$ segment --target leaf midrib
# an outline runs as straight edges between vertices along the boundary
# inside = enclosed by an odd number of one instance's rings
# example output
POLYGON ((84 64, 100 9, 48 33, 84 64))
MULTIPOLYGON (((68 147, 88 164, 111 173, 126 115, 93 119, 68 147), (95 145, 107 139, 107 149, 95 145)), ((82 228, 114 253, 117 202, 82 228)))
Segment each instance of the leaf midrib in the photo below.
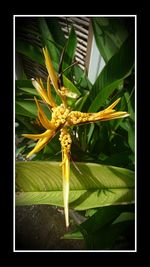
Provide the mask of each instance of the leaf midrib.
MULTIPOLYGON (((76 191, 75 192, 81 191, 79 192, 84 191, 92 191, 107 190, 111 190, 109 189, 118 190, 123 190, 125 189, 134 190, 134 185, 133 187, 129 186, 125 187, 121 187, 117 188, 115 187, 111 187, 105 188, 107 187, 98 188, 94 188, 78 189, 71 189, 68 191, 72 192, 76 191)), ((47 191, 49 190, 43 191, 21 191, 23 190, 15 192, 20 194, 21 193, 42 193, 57 192, 62 192, 62 190, 51 190, 47 191)))

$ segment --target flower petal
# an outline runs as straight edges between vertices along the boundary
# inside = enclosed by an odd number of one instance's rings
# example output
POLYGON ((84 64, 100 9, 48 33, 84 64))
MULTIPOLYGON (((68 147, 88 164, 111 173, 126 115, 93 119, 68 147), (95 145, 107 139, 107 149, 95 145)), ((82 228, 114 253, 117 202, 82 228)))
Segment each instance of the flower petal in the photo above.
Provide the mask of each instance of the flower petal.
POLYGON ((51 80, 55 90, 56 90, 57 94, 58 94, 59 87, 58 86, 58 79, 52 64, 52 62, 47 48, 45 46, 45 50, 43 47, 43 52, 44 54, 46 67, 49 75, 50 79, 51 80))
POLYGON ((39 80, 39 81, 32 78, 32 83, 33 85, 36 89, 40 95, 41 97, 44 101, 45 102, 49 105, 51 106, 51 103, 49 99, 43 86, 43 84, 41 80, 39 80))
POLYGON ((73 125, 78 125, 90 123, 101 121, 104 121, 109 120, 122 118, 130 116, 129 115, 129 113, 122 111, 117 111, 114 109, 113 108, 117 105, 120 100, 120 98, 119 98, 107 108, 103 110, 96 113, 87 113, 76 111, 71 111, 68 116, 66 125, 70 126, 73 125))
POLYGON ((122 98, 118 98, 115 102, 113 102, 110 106, 105 109, 106 110, 110 109, 108 110, 112 109, 111 110, 118 104, 121 99, 122 98))
POLYGON ((129 116, 130 114, 126 112, 122 112, 124 111, 120 112, 116 112, 111 114, 108 114, 101 116, 102 117, 96 120, 100 121, 105 121, 115 119, 124 118, 129 116))
POLYGON ((31 150, 29 154, 28 153, 27 158, 31 157, 34 153, 35 154, 41 150, 42 150, 43 147, 48 143, 49 139, 49 137, 47 137, 43 138, 39 139, 39 140, 36 145, 33 149, 34 150, 31 150))
POLYGON ((33 149, 27 156, 27 158, 31 157, 33 154, 38 152, 43 149, 44 146, 54 137, 56 133, 55 131, 48 130, 44 133, 39 135, 32 135, 26 134, 22 135, 28 138, 35 139, 36 139, 40 137, 39 141, 37 143, 33 149))
POLYGON ((41 123, 45 129, 54 129, 54 125, 52 124, 50 120, 48 120, 44 112, 40 106, 40 104, 39 104, 37 99, 36 98, 35 96, 34 99, 36 103, 38 110, 38 116, 41 123))
POLYGON ((48 97, 50 101, 52 107, 56 107, 57 105, 54 100, 51 93, 50 80, 49 76, 48 75, 47 82, 47 91, 48 97))
POLYGON ((52 130, 48 130, 43 133, 41 134, 23 134, 21 135, 27 138, 35 140, 47 137, 50 137, 52 135, 53 131, 52 130))

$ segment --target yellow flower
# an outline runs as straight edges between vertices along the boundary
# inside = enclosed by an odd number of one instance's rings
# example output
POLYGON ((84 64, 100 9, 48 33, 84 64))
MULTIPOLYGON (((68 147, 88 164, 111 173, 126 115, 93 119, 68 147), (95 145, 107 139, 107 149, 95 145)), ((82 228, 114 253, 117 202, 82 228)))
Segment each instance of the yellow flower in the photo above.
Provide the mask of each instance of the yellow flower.
POLYGON ((69 92, 67 88, 63 87, 59 88, 58 78, 53 67, 47 48, 43 49, 44 54, 46 67, 48 72, 47 85, 47 90, 45 89, 41 79, 32 79, 32 82, 42 99, 48 106, 51 110, 52 115, 51 120, 49 120, 40 105, 37 99, 34 98, 37 106, 38 112, 38 117, 41 124, 45 129, 45 132, 40 134, 23 134, 24 137, 32 139, 38 141, 33 149, 27 156, 27 158, 40 151, 55 135, 60 130, 60 135, 59 139, 61 143, 62 157, 62 161, 61 165, 62 167, 63 189, 64 208, 66 227, 70 226, 69 225, 69 209, 68 205, 69 201, 69 190, 70 168, 70 160, 71 142, 72 144, 71 136, 69 132, 69 127, 89 123, 93 123, 99 121, 103 121, 115 119, 122 118, 129 116, 128 112, 118 111, 114 109, 120 100, 120 98, 118 99, 108 107, 105 109, 96 113, 86 113, 78 111, 72 111, 67 105, 66 98, 69 92), (57 94, 61 98, 62 103, 58 106, 52 96, 50 82, 51 82, 57 94))

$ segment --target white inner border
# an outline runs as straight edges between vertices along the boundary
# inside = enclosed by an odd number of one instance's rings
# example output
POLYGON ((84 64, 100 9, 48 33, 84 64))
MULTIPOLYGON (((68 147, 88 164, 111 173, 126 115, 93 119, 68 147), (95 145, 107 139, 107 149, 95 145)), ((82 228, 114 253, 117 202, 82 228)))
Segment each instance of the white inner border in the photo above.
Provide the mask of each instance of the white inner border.
MULTIPOLYGON (((13 183, 13 252, 137 252, 137 179, 137 172, 136 168, 137 164, 137 157, 136 159, 137 153, 137 149, 136 145, 137 137, 137 130, 135 126, 135 250, 16 250, 15 247, 15 18, 18 17, 134 17, 135 19, 135 117, 136 119, 137 109, 136 101, 137 97, 137 60, 136 56, 137 48, 137 15, 13 15, 13 123, 14 121, 13 134, 14 138, 13 143, 13 154, 14 158, 13 165, 13 178, 14 176, 13 183)), ((135 121, 135 125, 136 127, 136 123, 135 121)))

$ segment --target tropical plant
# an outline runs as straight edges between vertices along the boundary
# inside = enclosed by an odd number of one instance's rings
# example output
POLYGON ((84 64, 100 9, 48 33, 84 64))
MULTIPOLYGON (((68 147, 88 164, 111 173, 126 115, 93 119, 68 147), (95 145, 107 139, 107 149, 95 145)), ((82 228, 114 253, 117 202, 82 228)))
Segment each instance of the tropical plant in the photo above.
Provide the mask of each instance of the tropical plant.
MULTIPOLYGON (((87 219, 72 232, 65 234, 64 238, 72 239, 76 238, 85 239, 87 249, 97 249, 134 248, 134 146, 134 59, 134 28, 132 20, 117 18, 102 18, 92 18, 92 24, 97 46, 105 61, 105 66, 93 85, 89 81, 86 74, 79 67, 74 60, 77 38, 74 28, 70 26, 70 32, 68 40, 66 40, 56 18, 35 18, 38 32, 34 28, 24 24, 17 26, 16 43, 16 51, 31 60, 38 70, 38 77, 34 76, 32 81, 28 79, 24 69, 20 80, 16 80, 16 132, 17 136, 16 159, 16 205, 46 204, 63 206, 61 174, 60 162, 61 158, 61 148, 57 131, 54 137, 39 153, 34 155, 31 161, 19 161, 24 160, 30 151, 38 152, 33 149, 35 143, 21 136, 22 133, 29 133, 28 137, 35 136, 43 131, 44 121, 41 126, 36 118, 40 113, 41 122, 47 118, 48 123, 53 116, 44 102, 48 101, 42 88, 49 87, 49 78, 47 83, 47 72, 44 66, 44 62, 41 48, 46 46, 50 56, 56 73, 60 73, 59 80, 67 90, 64 94, 67 106, 81 114, 101 114, 103 109, 108 110, 108 106, 114 107, 113 102, 118 103, 116 99, 121 98, 117 110, 126 111, 131 115, 127 118, 102 122, 98 119, 93 123, 79 126, 71 124, 72 132, 70 186, 69 207, 79 212, 87 219), (34 42, 26 41, 23 35, 32 34, 35 38, 34 42), (43 82, 35 79, 42 77, 43 82), (40 92, 43 102, 39 97, 40 92), (33 96, 37 98, 35 103, 33 96)), ((55 105, 61 105, 61 98, 52 80, 52 91, 46 94, 55 100, 55 105)), ((68 225, 68 215, 66 210, 66 221, 68 225)), ((47 68, 51 81, 52 76, 47 68)), ((120 117, 126 112, 120 113, 120 117)))

